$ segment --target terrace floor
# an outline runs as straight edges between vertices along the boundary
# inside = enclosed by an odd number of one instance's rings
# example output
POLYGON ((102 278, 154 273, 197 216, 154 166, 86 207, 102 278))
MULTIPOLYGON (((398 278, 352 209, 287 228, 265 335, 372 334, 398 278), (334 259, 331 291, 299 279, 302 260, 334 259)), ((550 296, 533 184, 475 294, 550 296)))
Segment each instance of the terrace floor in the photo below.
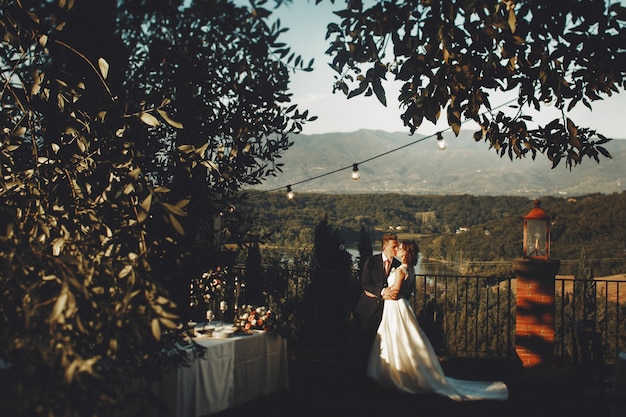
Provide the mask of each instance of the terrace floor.
POLYGON ((582 396, 576 386, 572 368, 558 367, 551 369, 525 369, 512 361, 503 361, 480 359, 456 359, 442 360, 442 365, 447 375, 458 378, 482 380, 503 380, 509 388, 510 396, 507 401, 487 401, 455 402, 433 394, 411 395, 382 389, 358 371, 347 353, 343 354, 294 348, 290 350, 289 372, 290 376, 290 389, 217 414, 218 417, 230 417, 247 415, 258 416, 275 416, 288 415, 301 417, 370 416, 469 417, 559 417, 564 416, 587 417, 626 417, 625 408, 617 412, 605 401, 593 401, 582 396))

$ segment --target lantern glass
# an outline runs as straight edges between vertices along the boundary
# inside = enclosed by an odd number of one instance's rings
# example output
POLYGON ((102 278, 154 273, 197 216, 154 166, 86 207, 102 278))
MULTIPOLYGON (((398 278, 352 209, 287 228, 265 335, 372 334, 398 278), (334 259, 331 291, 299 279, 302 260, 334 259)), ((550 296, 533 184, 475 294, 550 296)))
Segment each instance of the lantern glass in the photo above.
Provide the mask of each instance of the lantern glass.
POLYGON ((548 259, 549 255, 549 232, 547 219, 527 219, 525 223, 525 243, 524 248, 526 257, 533 258, 548 259))

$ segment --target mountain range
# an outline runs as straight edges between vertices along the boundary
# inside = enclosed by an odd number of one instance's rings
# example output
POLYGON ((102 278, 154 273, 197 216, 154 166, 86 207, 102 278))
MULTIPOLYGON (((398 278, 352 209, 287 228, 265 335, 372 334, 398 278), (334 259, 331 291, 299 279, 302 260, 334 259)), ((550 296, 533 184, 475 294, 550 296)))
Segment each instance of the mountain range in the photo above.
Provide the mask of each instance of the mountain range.
POLYGON ((347 194, 352 193, 396 193, 442 195, 511 195, 538 198, 542 196, 578 196, 597 193, 607 194, 624 191, 626 184, 626 140, 616 138, 603 146, 613 155, 611 159, 600 157, 600 162, 585 157, 580 164, 569 169, 563 160, 553 169, 552 164, 545 155, 539 153, 534 161, 531 157, 510 160, 507 155, 502 157, 484 141, 476 142, 472 137, 473 132, 462 130, 458 137, 448 131, 443 138, 447 145, 446 150, 439 150, 436 135, 424 136, 368 130, 361 130, 353 132, 307 135, 301 134, 293 137, 294 145, 284 153, 278 162, 283 164, 281 173, 254 187, 255 191, 286 189, 289 184, 294 192, 347 194), (358 164, 360 180, 352 180, 351 175, 354 164, 358 164))

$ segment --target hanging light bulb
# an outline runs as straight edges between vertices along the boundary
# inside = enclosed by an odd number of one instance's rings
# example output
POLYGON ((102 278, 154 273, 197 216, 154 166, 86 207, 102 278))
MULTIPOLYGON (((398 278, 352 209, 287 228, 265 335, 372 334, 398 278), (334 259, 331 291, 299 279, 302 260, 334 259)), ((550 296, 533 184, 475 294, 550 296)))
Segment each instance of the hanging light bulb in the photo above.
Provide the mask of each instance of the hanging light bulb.
POLYGON ((289 185, 285 188, 287 188, 287 198, 290 200, 294 198, 295 196, 294 192, 292 190, 291 185, 289 185))
POLYGON ((437 132, 437 144, 439 149, 441 150, 445 150, 447 146, 447 145, 443 137, 441 132, 437 132))
POLYGON ((353 164, 352 179, 355 180, 359 180, 361 176, 360 175, 358 167, 358 164, 354 163, 356 164, 353 164))

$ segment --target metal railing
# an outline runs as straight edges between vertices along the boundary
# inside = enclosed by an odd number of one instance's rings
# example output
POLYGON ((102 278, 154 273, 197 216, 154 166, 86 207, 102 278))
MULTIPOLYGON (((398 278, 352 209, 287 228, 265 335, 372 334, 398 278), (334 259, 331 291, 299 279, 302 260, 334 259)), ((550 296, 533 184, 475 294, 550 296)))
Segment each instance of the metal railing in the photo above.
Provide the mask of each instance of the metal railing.
POLYGON ((422 328, 428 336, 436 350, 441 354, 456 356, 469 356, 474 357, 493 356, 509 358, 515 356, 515 297, 511 289, 512 277, 501 278, 485 276, 438 275, 417 275, 416 290, 410 301, 422 328))
MULTIPOLYGON (((457 275, 420 275, 415 293, 411 301, 413 307, 425 331, 442 354, 457 356, 493 356, 503 358, 515 357, 515 322, 516 306, 514 277, 469 276, 457 275)), ((568 277, 555 277, 554 335, 555 357, 562 362, 569 362, 572 358, 572 323, 579 320, 589 320, 601 335, 604 362, 610 364, 614 362, 618 354, 626 349, 626 281, 609 279, 583 281, 568 277)))
POLYGON ((600 333, 603 359, 606 364, 613 364, 619 353, 626 350, 626 280, 608 279, 578 280, 571 277, 556 277, 555 282, 555 355, 567 361, 572 358, 572 322, 584 320, 591 322, 594 329, 600 333))
MULTIPOLYGON (((423 329, 440 355, 446 356, 508 358, 515 358, 515 277, 421 274, 417 276, 415 291, 409 301, 423 329)), ((274 281, 264 288, 273 288, 264 294, 268 306, 279 314, 290 330, 291 342, 311 346, 349 346, 354 342, 356 329, 353 308, 360 293, 358 271, 312 271, 306 268, 298 270, 278 271, 274 268, 259 268, 254 279, 274 281)), ((602 339, 604 361, 608 364, 613 363, 618 353, 626 350, 626 281, 608 279, 585 281, 558 276, 555 280, 555 329, 554 342, 556 359, 565 362, 572 361, 572 324, 574 320, 586 319, 593 322, 602 339)), ((240 274, 245 275, 245 269, 239 268, 240 274)))

